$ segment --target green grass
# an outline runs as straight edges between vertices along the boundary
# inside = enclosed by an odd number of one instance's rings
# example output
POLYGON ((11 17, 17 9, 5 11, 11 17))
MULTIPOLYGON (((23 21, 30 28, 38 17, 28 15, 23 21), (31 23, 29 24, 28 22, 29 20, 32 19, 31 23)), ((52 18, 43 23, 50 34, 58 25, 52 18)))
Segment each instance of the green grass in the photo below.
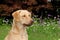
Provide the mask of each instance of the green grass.
POLYGON ((0 24, 0 40, 4 40, 4 38, 7 34, 11 27, 10 26, 6 24, 2 24, 1 26, 0 24))
MULTIPOLYGON (((41 25, 38 21, 37 23, 37 18, 31 27, 30 25, 27 29, 29 37, 29 40, 60 40, 60 28, 56 22, 57 21, 52 20, 46 21, 42 24, 41 25)), ((0 40, 4 40, 4 38, 7 34, 11 28, 11 25, 6 24, 2 24, 1 26, 0 24, 0 40)))

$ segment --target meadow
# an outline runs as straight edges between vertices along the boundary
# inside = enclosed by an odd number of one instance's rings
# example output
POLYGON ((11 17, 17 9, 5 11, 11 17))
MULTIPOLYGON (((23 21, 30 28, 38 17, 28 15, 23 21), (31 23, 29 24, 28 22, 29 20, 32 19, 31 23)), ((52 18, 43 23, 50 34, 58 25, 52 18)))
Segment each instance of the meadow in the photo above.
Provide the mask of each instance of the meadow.
MULTIPOLYGON (((46 19, 45 18, 44 22, 40 23, 39 20, 40 19, 34 18, 34 22, 33 25, 32 25, 28 27, 27 28, 28 33, 29 37, 29 40, 60 40, 60 27, 56 20, 48 19, 50 20, 46 19)), ((8 33, 11 28, 11 24, 2 23, 2 19, 0 19, 0 40, 4 40, 4 38, 8 33)))

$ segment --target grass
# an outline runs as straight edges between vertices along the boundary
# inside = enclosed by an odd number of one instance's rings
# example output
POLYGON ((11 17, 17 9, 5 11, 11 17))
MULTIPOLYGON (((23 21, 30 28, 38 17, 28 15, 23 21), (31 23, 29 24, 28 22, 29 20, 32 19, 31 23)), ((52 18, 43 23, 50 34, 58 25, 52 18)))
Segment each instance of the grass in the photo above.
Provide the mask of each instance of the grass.
POLYGON ((4 40, 4 38, 7 34, 11 27, 10 26, 6 24, 2 24, 1 26, 0 24, 0 40, 4 40))
MULTIPOLYGON (((29 37, 29 40, 60 40, 60 28, 58 24, 57 24, 55 20, 45 20, 44 23, 40 24, 38 21, 38 19, 34 19, 34 21, 33 25, 28 27, 27 29, 29 37)), ((1 26, 0 24, 0 40, 4 40, 4 38, 7 34, 11 28, 11 25, 6 24, 2 24, 1 26)))

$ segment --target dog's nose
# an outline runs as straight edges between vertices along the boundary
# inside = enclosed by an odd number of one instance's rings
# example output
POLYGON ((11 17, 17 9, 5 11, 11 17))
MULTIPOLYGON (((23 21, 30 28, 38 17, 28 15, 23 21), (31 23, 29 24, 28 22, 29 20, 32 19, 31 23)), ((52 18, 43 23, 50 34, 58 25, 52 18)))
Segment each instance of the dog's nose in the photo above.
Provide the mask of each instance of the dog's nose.
POLYGON ((35 21, 31 20, 31 24, 32 23, 35 21))

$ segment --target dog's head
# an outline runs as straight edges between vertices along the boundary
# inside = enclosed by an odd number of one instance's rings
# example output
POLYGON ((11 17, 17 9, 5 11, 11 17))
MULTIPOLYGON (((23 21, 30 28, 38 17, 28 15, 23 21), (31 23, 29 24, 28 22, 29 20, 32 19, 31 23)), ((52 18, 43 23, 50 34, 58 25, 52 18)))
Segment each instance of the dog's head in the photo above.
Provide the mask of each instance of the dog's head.
POLYGON ((19 22, 24 25, 28 26, 32 24, 33 22, 32 18, 31 17, 31 12, 30 12, 26 10, 17 10, 19 11, 15 11, 12 15, 15 21, 19 22))

